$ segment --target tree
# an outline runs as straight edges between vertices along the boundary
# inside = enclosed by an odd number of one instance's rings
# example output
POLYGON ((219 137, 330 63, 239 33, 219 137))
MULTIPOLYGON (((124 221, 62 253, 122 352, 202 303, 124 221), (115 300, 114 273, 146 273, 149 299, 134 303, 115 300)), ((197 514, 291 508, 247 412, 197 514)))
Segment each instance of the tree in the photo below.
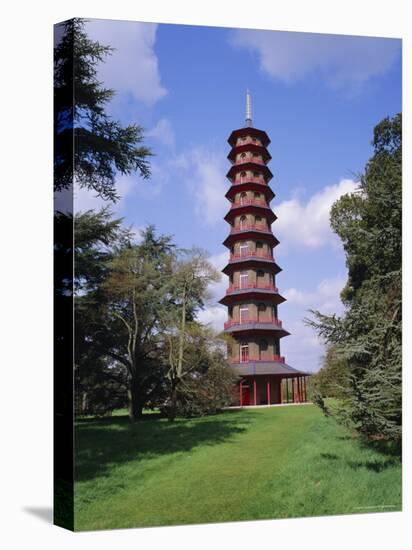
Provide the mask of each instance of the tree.
POLYGON ((106 109, 115 92, 105 87, 97 78, 97 67, 112 52, 112 48, 90 39, 85 30, 85 20, 76 18, 64 23, 62 35, 55 48, 54 75, 54 182, 55 192, 71 188, 75 179, 79 186, 87 188, 106 200, 114 202, 119 198, 115 186, 115 173, 128 174, 138 171, 144 179, 150 176, 150 170, 147 158, 151 155, 151 151, 141 144, 143 140, 143 128, 135 124, 123 126, 108 115, 106 109))
POLYGON ((370 438, 384 438, 400 444, 402 417, 401 384, 401 304, 402 186, 401 114, 391 119, 387 117, 376 126, 373 139, 374 153, 367 165, 356 192, 342 197, 333 205, 331 212, 331 226, 341 239, 345 250, 348 273, 348 281, 341 295, 347 310, 342 317, 326 316, 314 310, 314 318, 308 321, 328 343, 335 346, 337 356, 342 358, 348 365, 346 380, 348 391, 342 403, 346 416, 360 433, 370 438))
MULTIPOLYGON (((87 414, 109 412, 117 407, 125 405, 126 401, 125 385, 126 384, 125 368, 104 355, 101 345, 102 329, 107 309, 101 287, 106 276, 116 247, 126 246, 130 239, 130 231, 121 227, 122 219, 113 219, 108 207, 97 212, 93 211, 77 214, 69 224, 74 224, 77 238, 74 243, 75 253, 74 279, 75 297, 75 409, 78 414, 87 414)), ((67 215, 60 220, 67 224, 67 215)))
POLYGON ((194 371, 202 360, 200 350, 205 350, 203 338, 207 337, 207 333, 195 322, 189 322, 198 308, 202 307, 206 298, 209 284, 220 280, 220 275, 214 267, 209 263, 205 254, 202 250, 195 248, 184 253, 183 258, 176 257, 173 266, 173 295, 175 307, 168 310, 168 315, 163 318, 163 328, 168 366, 167 377, 169 384, 169 397, 168 416, 171 421, 176 417, 177 393, 178 387, 189 374, 194 371), (192 353, 194 345, 198 350, 198 355, 192 353), (188 354, 192 359, 188 361, 188 354))
POLYGON ((349 367, 344 358, 338 355, 336 345, 329 345, 323 358, 323 363, 321 369, 310 377, 309 384, 309 392, 311 400, 321 408, 325 415, 329 416, 332 411, 332 407, 324 400, 327 398, 334 398, 334 404, 333 409, 336 413, 338 409, 335 403, 336 400, 344 400, 350 391, 348 384, 349 367))
POLYGON ((310 377, 310 386, 312 391, 316 389, 323 397, 343 399, 342 398, 346 397, 347 389, 348 366, 344 359, 338 355, 336 345, 330 345, 326 351, 321 369, 310 377))
MULTIPOLYGON (((167 415, 170 420, 174 420, 176 415, 191 417, 217 413, 224 407, 231 405, 235 399, 236 383, 237 377, 229 367, 225 356, 226 344, 226 339, 221 338, 209 327, 196 322, 188 322, 186 326, 184 338, 184 369, 174 388, 174 394, 169 376, 169 392, 166 400, 160 403, 160 407, 167 415)), ((171 355, 175 352, 177 362, 179 346, 179 334, 174 332, 173 336, 170 332, 166 334, 166 353, 170 353, 169 357, 168 370, 173 362, 171 355)))
POLYGON ((141 417, 143 408, 153 398, 154 394, 162 391, 162 378, 163 366, 160 352, 159 333, 161 322, 173 305, 171 290, 172 259, 175 252, 175 247, 170 236, 156 236, 154 226, 149 226, 142 234, 142 242, 137 245, 131 244, 118 250, 109 265, 109 273, 102 285, 107 307, 107 317, 101 331, 100 345, 105 355, 124 365, 127 369, 128 381, 129 416, 133 422, 141 417))
POLYGON ((88 356, 83 360, 81 365, 75 364, 75 411, 76 415, 93 415, 102 416, 107 414, 111 414, 113 410, 121 408, 127 407, 127 376, 126 369, 119 363, 114 363, 109 359, 102 356, 95 348, 91 347, 88 356))

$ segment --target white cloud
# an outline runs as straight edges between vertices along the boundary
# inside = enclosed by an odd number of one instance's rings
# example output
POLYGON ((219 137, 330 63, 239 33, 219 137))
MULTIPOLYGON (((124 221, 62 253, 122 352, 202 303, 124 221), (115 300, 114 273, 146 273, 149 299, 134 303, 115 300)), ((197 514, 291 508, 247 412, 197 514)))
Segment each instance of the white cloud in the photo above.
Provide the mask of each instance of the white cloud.
POLYGON ((120 196, 120 200, 115 204, 105 200, 98 196, 92 191, 84 187, 79 187, 76 183, 74 186, 74 213, 83 212, 93 209, 98 209, 109 206, 110 210, 117 213, 119 212, 123 204, 124 199, 131 191, 136 183, 137 176, 125 176, 127 175, 117 177, 115 187, 117 192, 120 196))
POLYGON ((161 118, 155 126, 155 127, 150 130, 146 133, 146 137, 153 137, 169 147, 173 148, 175 144, 175 135, 171 124, 169 120, 165 118, 161 118))
MULTIPOLYGON (((228 286, 228 276, 222 273, 221 275, 221 279, 219 282, 213 283, 209 286, 210 301, 213 305, 225 295, 226 290, 228 286)), ((221 253, 217 255, 211 256, 209 259, 210 263, 220 272, 225 266, 228 262, 229 258, 229 252, 226 250, 221 253)))
POLYGON ((385 73, 400 55, 401 49, 401 40, 383 38, 289 32, 250 30, 236 30, 232 35, 231 41, 234 46, 247 49, 257 53, 261 70, 276 79, 289 83, 297 81, 311 74, 323 77, 330 86, 338 88, 348 87, 355 90, 371 78, 385 73))
POLYGON ((321 365, 321 360, 325 350, 324 342, 311 327, 306 326, 303 319, 310 316, 308 309, 315 309, 325 314, 333 314, 342 315, 344 307, 340 299, 340 293, 346 282, 346 278, 343 274, 336 277, 322 280, 313 291, 302 291, 295 288, 290 288, 282 293, 287 299, 285 306, 280 311, 280 316, 284 323, 285 328, 292 334, 281 341, 282 354, 286 356, 287 363, 294 367, 307 371, 316 371, 321 365))
POLYGON ((290 288, 283 292, 283 294, 290 304, 295 304, 299 306, 305 306, 305 308, 315 308, 326 314, 339 313, 343 310, 343 306, 340 300, 340 293, 346 282, 346 277, 341 275, 338 276, 330 279, 324 279, 320 282, 315 290, 307 292, 299 290, 295 288, 290 288))
POLYGON ((167 172, 155 163, 151 163, 152 176, 149 180, 145 180, 136 173, 128 175, 121 175, 115 178, 115 189, 120 198, 115 204, 98 197, 92 190, 74 185, 74 211, 77 213, 92 209, 99 209, 103 207, 108 206, 116 215, 120 215, 126 200, 131 200, 135 197, 153 198, 159 195, 164 183, 169 177, 167 172))
POLYGON ((283 319, 283 323, 285 327, 292 335, 281 339, 280 345, 281 347, 281 355, 285 356, 287 364, 297 369, 307 372, 314 372, 318 370, 321 365, 321 359, 325 351, 324 345, 313 330, 304 324, 302 320, 298 319, 292 320, 283 319))
POLYGON ((297 198, 284 201, 273 209, 278 217, 273 227, 276 235, 280 240, 283 246, 278 250, 282 252, 294 245, 299 245, 311 248, 318 248, 328 245, 338 245, 338 237, 331 231, 329 219, 330 210, 334 202, 343 195, 355 191, 357 183, 350 179, 343 179, 338 184, 327 186, 310 198, 308 202, 304 203, 297 198))
POLYGON ((143 102, 148 105, 152 105, 166 95, 167 91, 161 83, 158 60, 154 50, 157 28, 157 24, 124 21, 102 20, 91 20, 87 25, 86 29, 90 37, 105 45, 110 45, 115 49, 100 66, 98 75, 106 87, 114 89, 118 93, 125 94, 143 102))
MULTIPOLYGON (((225 294, 228 284, 228 278, 226 275, 222 274, 220 281, 209 285, 208 291, 209 297, 205 309, 200 311, 197 316, 199 321, 206 324, 210 323, 215 330, 222 331, 224 327, 224 323, 227 319, 227 308, 219 304, 218 302, 225 294)), ((228 251, 226 250, 219 254, 209 257, 210 262, 220 273, 228 261, 228 251)))
POLYGON ((224 323, 227 319, 227 308, 219 305, 207 307, 203 310, 199 311, 197 317, 198 321, 204 324, 210 324, 216 331, 221 332, 224 326, 224 323))
POLYGON ((225 175, 227 170, 226 161, 223 154, 212 151, 204 147, 196 147, 190 151, 175 158, 171 164, 174 168, 181 169, 185 174, 185 178, 189 187, 195 198, 195 205, 196 211, 200 218, 206 225, 213 226, 217 223, 221 223, 224 216, 228 209, 228 203, 224 198, 228 185, 225 175))

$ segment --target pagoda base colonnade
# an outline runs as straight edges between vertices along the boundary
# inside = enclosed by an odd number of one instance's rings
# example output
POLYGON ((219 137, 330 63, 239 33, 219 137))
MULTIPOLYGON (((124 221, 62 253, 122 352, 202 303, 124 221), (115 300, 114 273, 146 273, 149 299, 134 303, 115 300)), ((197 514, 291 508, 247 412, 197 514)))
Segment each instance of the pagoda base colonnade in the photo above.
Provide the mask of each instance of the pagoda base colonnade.
POLYGON ((263 375, 258 376, 244 376, 239 383, 238 406, 250 406, 280 404, 293 403, 304 403, 308 402, 307 391, 307 376, 284 377, 277 375, 263 375))

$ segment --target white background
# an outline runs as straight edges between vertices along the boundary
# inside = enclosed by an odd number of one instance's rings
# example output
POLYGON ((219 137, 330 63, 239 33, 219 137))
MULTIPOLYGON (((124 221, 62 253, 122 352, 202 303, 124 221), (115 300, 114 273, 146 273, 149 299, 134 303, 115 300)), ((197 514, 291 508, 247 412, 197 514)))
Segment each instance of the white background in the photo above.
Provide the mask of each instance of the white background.
MULTIPOLYGON (((84 0, 23 2, 15 0, 3 3, 1 21, 1 97, 0 136, 2 153, 0 207, 1 264, 0 271, 1 310, 0 455, 0 543, 3 548, 120 548, 228 548, 314 548, 318 549, 405 548, 410 515, 410 440, 405 429, 404 512, 310 519, 252 522, 199 526, 113 531, 73 534, 51 525, 52 481, 52 28, 54 23, 74 16, 126 19, 146 21, 383 36, 404 38, 404 102, 406 153, 410 153, 411 70, 406 70, 410 64, 411 26, 407 0, 319 1, 208 0, 203 2, 177 0, 157 1, 84 0)), ((405 287, 405 350, 404 371, 405 387, 409 387, 410 317, 406 304, 410 305, 410 289, 405 287)), ((404 173, 405 223, 410 216, 409 155, 404 173)), ((410 278, 410 222, 405 227, 405 281, 410 278)), ((409 414, 410 408, 405 398, 405 411, 409 414)))

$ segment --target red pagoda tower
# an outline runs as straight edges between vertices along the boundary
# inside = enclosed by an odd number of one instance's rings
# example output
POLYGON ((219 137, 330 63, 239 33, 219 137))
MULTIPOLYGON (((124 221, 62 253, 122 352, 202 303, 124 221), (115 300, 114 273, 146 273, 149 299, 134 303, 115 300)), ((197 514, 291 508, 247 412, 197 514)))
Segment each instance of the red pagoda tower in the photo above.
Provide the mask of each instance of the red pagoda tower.
POLYGON ((273 175, 268 166, 271 156, 267 148, 271 141, 265 131, 254 128, 252 124, 251 97, 248 91, 246 97, 246 123, 244 127, 233 131, 228 139, 231 149, 228 158, 232 165, 226 176, 232 184, 226 194, 231 206, 225 217, 231 231, 223 243, 230 251, 229 262, 222 271, 229 276, 229 286, 220 303, 228 307, 228 320, 225 324, 225 332, 232 335, 233 343, 228 346, 228 359, 232 368, 239 376, 239 390, 238 405, 267 405, 285 402, 303 402, 307 401, 306 382, 306 373, 297 370, 286 364, 285 358, 280 355, 280 339, 288 334, 278 317, 278 306, 286 300, 279 294, 275 278, 281 270, 274 258, 273 249, 279 242, 272 232, 271 225, 277 218, 270 207, 270 202, 275 196, 269 184, 273 175))

